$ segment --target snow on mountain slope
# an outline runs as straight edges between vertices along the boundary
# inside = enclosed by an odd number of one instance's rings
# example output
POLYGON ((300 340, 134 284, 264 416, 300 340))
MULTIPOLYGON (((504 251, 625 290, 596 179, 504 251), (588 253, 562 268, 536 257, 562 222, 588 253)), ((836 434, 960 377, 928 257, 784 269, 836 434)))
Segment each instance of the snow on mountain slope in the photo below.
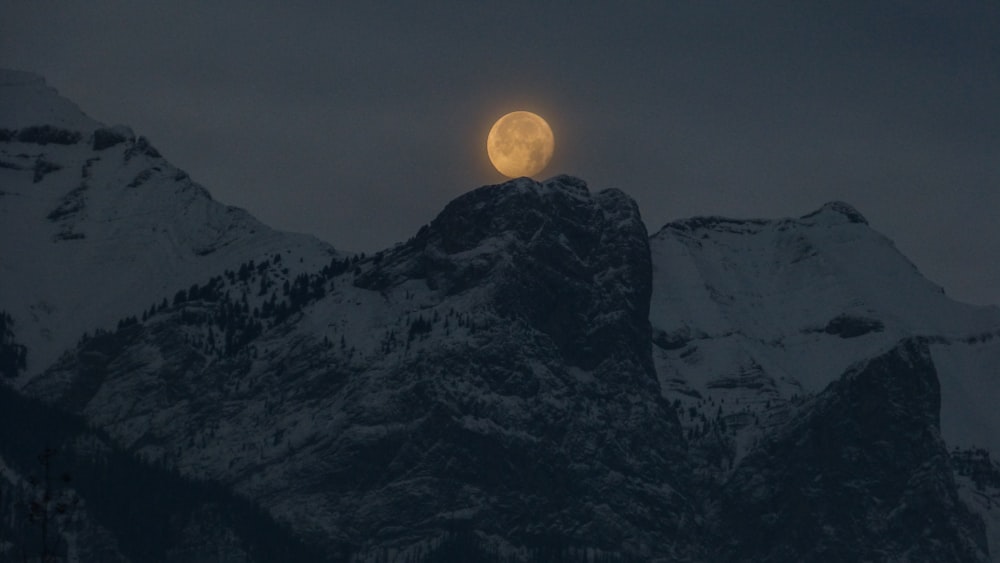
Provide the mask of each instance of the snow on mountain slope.
MULTIPOLYGON (((719 468, 722 476, 748 454, 806 398, 815 396, 849 369, 894 348, 901 339, 915 337, 927 343, 941 388, 940 429, 945 442, 961 457, 986 452, 984 460, 969 472, 1000 477, 1000 410, 996 406, 1000 393, 1000 308, 967 305, 949 299, 939 287, 925 279, 889 240, 872 229, 858 212, 845 203, 831 203, 799 219, 741 220, 714 217, 690 219, 669 224, 651 238, 653 289, 650 318, 653 329, 654 359, 664 395, 680 407, 681 421, 698 452, 730 459, 719 468)), ((988 507, 1000 500, 997 483, 991 490, 983 479, 970 490, 970 479, 962 478, 962 495, 987 523, 992 553, 1000 554, 1000 526, 988 507)))
POLYGON ((274 264, 264 264, 246 276, 222 277, 208 294, 176 302, 143 321, 87 341, 26 388, 29 393, 86 416, 130 450, 195 476, 225 482, 313 538, 361 558, 398 548, 399 558, 426 551, 453 530, 464 530, 491 547, 525 551, 531 546, 572 545, 612 554, 682 554, 698 549, 687 469, 676 417, 660 396, 650 356, 648 314, 650 271, 647 235, 633 201, 614 189, 591 195, 582 181, 562 176, 542 184, 524 179, 478 189, 458 198, 408 242, 363 260, 334 264, 273 293, 266 280, 274 275, 274 264), (261 330, 241 347, 215 345, 221 338, 257 324, 261 330))
POLYGON ((72 102, 58 95, 56 91, 46 84, 44 78, 31 73, 0 68, 0 127, 15 130, 31 126, 48 125, 71 131, 91 131, 101 126, 99 123, 87 116, 72 102))
POLYGON ((877 355, 903 337, 919 336, 931 339, 946 396, 941 428, 950 445, 987 446, 1000 454, 1000 412, 986 403, 1000 391, 1000 375, 990 365, 1000 365, 1000 308, 967 305, 950 300, 938 287, 926 280, 889 240, 870 228, 862 216, 847 204, 833 203, 799 219, 741 220, 718 218, 696 218, 669 224, 651 238, 654 284, 650 315, 660 374, 665 389, 696 391, 703 396, 752 389, 750 396, 790 397, 797 394, 815 394, 856 362, 877 355))
POLYGON ((335 253, 331 247, 310 236, 282 233, 263 225, 245 211, 213 201, 208 192, 164 159, 144 138, 135 136, 126 126, 107 128, 92 120, 35 75, 0 70, 0 308, 13 315, 15 339, 28 347, 27 377, 41 372, 63 351, 75 343, 85 331, 113 328, 118 319, 140 313, 153 303, 181 289, 254 258, 285 253, 290 276, 323 266, 335 253))

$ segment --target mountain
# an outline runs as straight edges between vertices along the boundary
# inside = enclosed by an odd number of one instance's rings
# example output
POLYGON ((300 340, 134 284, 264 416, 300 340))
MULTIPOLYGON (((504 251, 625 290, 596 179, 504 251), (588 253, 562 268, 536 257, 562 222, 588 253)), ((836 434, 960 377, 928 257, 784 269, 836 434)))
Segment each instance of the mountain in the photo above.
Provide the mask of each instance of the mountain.
POLYGON ((1000 552, 1000 522, 994 506, 999 499, 1000 413, 995 407, 995 398, 1000 396, 1000 308, 958 304, 927 279, 850 205, 835 201, 799 219, 741 220, 713 217, 688 219, 666 225, 651 238, 654 289, 650 317, 653 330, 654 356, 664 396, 694 415, 680 417, 688 435, 697 434, 698 448, 729 458, 728 464, 736 464, 770 434, 775 413, 823 391, 854 366, 884 354, 906 338, 918 338, 928 350, 940 387, 940 433, 953 454, 962 496, 988 524, 991 553, 1000 552), (705 432, 715 419, 725 427, 724 433, 705 432))
MULTIPOLYGON (((131 450, 193 476, 224 482, 347 555, 391 548, 410 555, 431 548, 457 528, 489 539, 489 549, 548 548, 564 545, 610 552, 651 553, 661 545, 678 543, 694 518, 680 427, 671 407, 660 396, 649 348, 650 263, 646 233, 633 202, 617 190, 591 195, 580 181, 563 176, 542 184, 524 180, 482 188, 457 199, 405 245, 300 282, 303 287, 326 289, 296 301, 295 288, 277 293, 275 309, 297 309, 284 319, 253 307, 249 322, 263 321, 262 333, 235 354, 215 355, 202 345, 209 333, 224 334, 232 306, 224 299, 203 296, 175 304, 144 322, 87 342, 31 384, 28 391, 66 409, 81 413, 131 450)), ((248 295, 273 273, 259 269, 244 280, 223 280, 213 294, 248 295)))
MULTIPOLYGON (((275 232, 240 209, 217 203, 184 173, 167 162, 149 142, 123 126, 108 127, 92 119, 33 74, 0 69, 0 379, 20 388, 85 338, 115 330, 117 324, 143 315, 212 273, 249 267, 255 258, 285 259, 279 278, 287 279, 339 255, 331 247, 312 237, 275 232)), ((6 542, 35 535, 39 518, 23 519, 24 505, 40 498, 41 467, 35 459, 44 451, 58 452, 54 463, 74 477, 74 487, 63 487, 79 505, 70 511, 74 524, 53 545, 76 545, 75 554, 84 560, 157 560, 205 557, 214 560, 228 548, 196 537, 220 533, 237 539, 229 554, 300 552, 290 534, 231 493, 188 482, 161 469, 146 467, 79 420, 46 409, 4 391, 0 419, 4 435, 0 449, 0 506, 10 518, 0 522, 0 560, 22 559, 36 549, 34 542, 6 542), (135 528, 134 517, 141 513, 127 503, 143 503, 144 525, 160 528, 154 535, 135 528), (147 487, 156 482, 159 493, 147 487)))
POLYGON ((905 339, 888 352, 857 365, 798 410, 789 423, 767 437, 737 465, 724 484, 719 505, 720 561, 867 561, 899 559, 917 561, 979 561, 987 559, 984 525, 960 500, 946 450, 938 432, 939 389, 927 345, 918 339, 905 339))
MULTIPOLYGON (((99 551, 114 560, 545 561, 782 561, 827 560, 1000 561, 1000 467, 996 462, 1000 422, 990 400, 999 395, 1000 308, 967 306, 950 300, 847 203, 832 203, 795 220, 696 218, 671 223, 649 237, 635 203, 620 190, 591 191, 583 180, 562 175, 540 183, 524 178, 473 190, 455 199, 410 239, 371 256, 346 256, 311 238, 271 231, 241 211, 219 205, 127 128, 96 125, 33 76, 4 72, 0 121, 8 119, 0 149, 0 214, 20 221, 2 227, 26 249, 2 266, 0 348, 14 363, 26 351, 29 366, 2 391, 5 439, 0 440, 0 505, 6 515, 38 495, 29 483, 37 450, 54 444, 80 484, 59 486, 83 501, 74 524, 54 523, 60 550, 79 558, 99 551), (137 521, 166 532, 151 539, 134 528, 137 521), (163 510, 130 512, 130 497, 163 510), (165 502, 149 492, 160 485, 179 501, 165 502)), ((27 544, 30 522, 0 519, 0 562, 27 544)), ((3 257, 20 247, 6 241, 3 257)))
POLYGON ((2 69, 0 73, 0 257, 0 311, 7 311, 15 340, 28 349, 22 380, 41 372, 86 332, 113 328, 118 320, 141 311, 210 275, 266 255, 283 254, 290 276, 326 263, 337 253, 328 245, 310 236, 282 233, 265 226, 243 210, 218 203, 189 176, 166 161, 149 141, 123 126, 107 127, 89 118, 35 75, 2 69))
POLYGON ((1000 357, 1000 308, 967 305, 950 300, 939 287, 925 279, 888 239, 871 229, 862 215, 845 203, 831 203, 802 218, 775 220, 692 219, 669 224, 651 238, 654 268, 654 291, 651 315, 664 384, 680 394, 743 393, 748 386, 767 390, 756 395, 782 397, 819 392, 851 364, 874 355, 907 335, 930 339, 944 389, 943 431, 948 442, 961 447, 984 447, 1000 452, 1000 417, 989 398, 1000 392, 1000 379, 990 378, 977 382, 978 397, 962 387, 967 376, 1000 357), (732 373, 753 372, 753 379, 731 379, 732 373))

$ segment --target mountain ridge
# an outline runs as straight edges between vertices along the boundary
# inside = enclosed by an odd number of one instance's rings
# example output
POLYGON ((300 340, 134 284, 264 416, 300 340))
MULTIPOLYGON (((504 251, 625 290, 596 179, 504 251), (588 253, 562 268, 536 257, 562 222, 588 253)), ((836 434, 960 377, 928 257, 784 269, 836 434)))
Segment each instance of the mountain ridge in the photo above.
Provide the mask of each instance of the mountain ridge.
MULTIPOLYGON (((453 517, 434 516, 434 512, 466 514, 488 534, 508 533, 505 541, 552 542, 593 509, 595 491, 616 517, 601 515, 604 531, 574 532, 565 541, 586 541, 607 552, 629 537, 630 550, 649 551, 661 536, 624 508, 638 501, 612 492, 608 480, 645 492, 643 503, 666 516, 678 510, 674 490, 686 487, 676 468, 684 466, 672 412, 659 396, 648 347, 634 345, 634 334, 648 336, 648 258, 646 234, 634 205, 613 194, 591 196, 579 187, 520 182, 522 194, 488 187, 466 194, 410 243, 358 262, 324 282, 330 290, 287 320, 269 323, 251 345, 260 350, 214 359, 204 348, 187 344, 210 332, 184 321, 185 315, 216 319, 229 306, 204 297, 175 304, 149 320, 83 344, 78 358, 107 357, 94 369, 70 359, 31 383, 28 392, 85 415, 127 445, 192 475, 233 482, 236 488, 286 512, 283 518, 312 520, 313 533, 333 533, 337 543, 372 549, 364 543, 383 536, 366 521, 403 511, 417 490, 392 494, 372 491, 393 490, 422 473, 423 511, 409 517, 430 519, 424 538, 408 550, 444 533, 453 517), (493 210, 507 204, 496 225, 472 233, 472 242, 455 240, 451 221, 469 209, 493 210), (624 346, 588 346, 589 333, 561 335, 553 327, 579 323, 575 308, 608 312, 596 335, 624 346), (275 475, 259 484, 261 473, 299 474, 305 482, 326 481, 335 491, 278 492, 275 475), (512 523, 513 514, 484 504, 484 497, 511 506, 551 505, 530 528, 512 523), (361 536, 332 530, 312 514, 334 511, 365 531, 361 536), (551 219, 529 214, 545 191, 563 215, 551 219), (259 454, 236 463, 221 442, 248 442, 259 454), (567 474, 575 484, 571 511, 553 496, 567 474), (347 325, 312 333, 308 319, 339 319, 347 325), (608 261, 620 270, 597 285, 575 282, 609 270, 608 261), (409 272, 402 284, 386 284, 384 270, 409 272), (175 404, 176 385, 188 387, 179 397, 203 397, 203 401, 175 404), (577 289, 553 295, 550 284, 554 278, 577 289), (596 231, 615 244, 585 246, 596 231), (309 401, 294 388, 324 390, 309 401), (82 397, 78 390, 83 374, 94 379, 82 397), (271 403, 261 411, 253 398, 263 396, 271 403), (655 431, 649 438, 636 435, 638 428, 655 431), (308 468, 321 455, 321 473, 308 468), (619 420, 618 428, 599 425, 604 420, 619 420), (592 413, 584 419, 572 415, 577 409, 592 413), (324 451, 302 458, 301 449, 324 451), (567 520, 552 532, 544 528, 561 520, 567 520), (360 488, 340 491, 335 482, 360 488), (452 479, 468 484, 452 491, 452 479), (619 283, 636 276, 643 284, 619 283), (571 317, 564 323, 553 323, 561 314, 571 317), (154 413, 166 409, 172 422, 154 413), (182 384, 174 374, 189 371, 182 384), (622 258, 647 257, 634 264, 622 258), (423 278, 411 275, 416 264, 423 278)), ((253 273, 245 282, 224 282, 213 294, 234 294, 261 282, 253 273)), ((389 534, 382 541, 406 542, 389 534)))
POLYGON ((86 331, 112 328, 114 322, 204 278, 206 267, 221 272, 264 254, 286 253, 292 274, 324 264, 338 253, 314 237, 281 233, 263 225, 244 210, 215 202, 204 188, 167 162, 147 140, 121 125, 109 128, 91 119, 32 74, 4 72, 0 76, 0 128, 7 132, 0 142, 0 255, 0 307, 10 313, 18 339, 29 347, 25 372, 29 377, 40 372, 86 331))
MULTIPOLYGON (((650 237, 635 202, 620 190, 591 191, 583 180, 563 175, 541 182, 522 178, 459 195, 409 240, 369 256, 346 256, 315 240, 271 231, 244 212, 220 205, 130 128, 96 126, 84 131, 1 119, 0 188, 0 309, 10 312, 14 330, 0 344, 25 344, 34 364, 14 384, 21 392, 81 417, 134 459, 221 487, 258 505, 331 561, 739 560, 748 552, 764 559, 911 557, 944 561, 986 561, 1000 553, 999 419, 990 399, 1000 395, 1000 309, 953 303, 850 205, 833 201, 795 220, 695 218, 669 223, 650 237), (66 290, 102 279, 107 288, 66 290), (919 506, 932 507, 933 517, 921 519, 919 506)), ((36 80, 20 82, 71 123, 76 111, 36 80)), ((225 516, 208 510, 192 536, 230 535, 225 516)), ((238 536, 217 556, 255 557, 238 536)), ((0 520, 7 537, 21 528, 0 520)), ((0 543, 0 561, 12 544, 0 543)))

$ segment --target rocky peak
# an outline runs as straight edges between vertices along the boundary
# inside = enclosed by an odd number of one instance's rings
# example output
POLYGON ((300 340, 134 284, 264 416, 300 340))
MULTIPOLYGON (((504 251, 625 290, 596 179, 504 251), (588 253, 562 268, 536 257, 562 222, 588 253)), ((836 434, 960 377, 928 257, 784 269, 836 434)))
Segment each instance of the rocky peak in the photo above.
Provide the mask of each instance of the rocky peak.
POLYGON ((825 204, 819 209, 801 217, 801 220, 807 221, 811 224, 819 223, 834 224, 852 223, 859 224, 868 225, 866 218, 855 208, 849 204, 841 201, 833 201, 825 204))
POLYGON ((582 257, 590 254, 594 245, 592 234, 606 228, 604 215, 620 212, 619 206, 626 206, 633 222, 632 228, 641 228, 638 209, 630 199, 612 198, 592 195, 583 180, 567 176, 558 176, 543 182, 537 182, 523 177, 501 184, 482 187, 452 201, 416 240, 433 245, 444 254, 452 255, 473 250, 503 240, 528 245, 549 234, 557 231, 565 236, 565 244, 582 257))
POLYGON ((357 278, 357 286, 381 290, 414 278, 424 279, 431 288, 449 296, 477 289, 488 290, 490 306, 502 317, 522 319, 551 337, 573 364, 588 368, 617 353, 648 358, 648 306, 651 289, 651 270, 647 235, 634 200, 617 190, 606 190, 591 195, 584 181, 568 176, 559 176, 541 183, 523 177, 498 185, 485 186, 455 199, 408 243, 388 254, 377 266, 357 278), (587 323, 598 318, 600 326, 587 323))

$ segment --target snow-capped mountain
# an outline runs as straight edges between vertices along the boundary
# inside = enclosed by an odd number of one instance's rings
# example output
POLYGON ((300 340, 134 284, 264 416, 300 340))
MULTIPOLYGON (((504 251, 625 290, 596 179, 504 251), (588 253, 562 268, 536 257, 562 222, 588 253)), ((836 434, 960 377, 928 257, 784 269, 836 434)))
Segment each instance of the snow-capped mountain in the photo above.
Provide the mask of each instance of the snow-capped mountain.
MULTIPOLYGON (((181 476, 247 499, 331 561, 788 561, 821 560, 1000 561, 1000 420, 990 400, 1000 395, 1000 309, 951 301, 848 204, 832 203, 799 219, 740 220, 711 217, 678 221, 649 237, 634 202, 618 189, 593 192, 581 180, 563 175, 540 183, 525 178, 474 190, 457 198, 409 240, 371 256, 346 257, 307 237, 277 233, 215 202, 126 128, 95 125, 33 77, 6 73, 7 99, 40 117, 10 118, 0 150, 0 212, 21 222, 4 226, 1 309, 11 312, 14 330, 0 344, 23 343, 34 363, 5 401, 41 420, 57 410, 78 417, 62 442, 89 475, 94 448, 130 457, 128 473, 181 476), (10 231, 31 249, 7 261, 10 231)), ((236 501, 223 495, 212 503, 171 508, 174 533, 158 552, 222 559, 272 561, 275 546, 292 546, 279 528, 263 519, 251 526, 233 514, 236 501), (226 538, 225 547, 207 556, 212 534, 226 538)), ((101 538, 119 560, 146 560, 120 521, 99 510, 115 498, 80 484, 82 497, 90 496, 86 533, 60 528, 65 538, 101 538)), ((0 443, 0 483, 24 483, 25 463, 0 443)), ((181 480, 170 485, 184 498, 200 495, 181 480)))
MULTIPOLYGON (((755 382, 780 397, 817 393, 855 362, 869 357, 907 336, 923 336, 933 341, 938 363, 946 364, 949 347, 964 345, 1000 360, 1000 308, 967 305, 950 300, 939 287, 925 279, 889 240, 869 227, 863 216, 845 203, 831 203, 800 219, 766 220, 737 220, 718 218, 698 218, 669 224, 651 238, 654 268, 654 292, 651 317, 666 386, 686 384, 703 395, 711 388, 740 389, 740 381, 725 379, 743 371, 754 371, 755 382)), ((962 416, 986 418, 987 427, 1000 428, 1000 413, 983 399, 962 394, 947 400, 943 420, 945 437, 955 445, 988 447, 1000 452, 1000 433, 976 426, 962 416)), ((966 366, 956 366, 943 372, 945 395, 962 392, 956 386, 966 366)), ((985 396, 1000 393, 999 378, 990 389, 979 387, 985 396)))
POLYGON ((242 280, 223 278, 211 294, 175 303, 142 322, 88 342, 29 386, 30 393, 82 414, 139 455, 172 466, 189 475, 225 482, 334 548, 360 556, 392 548, 411 557, 442 542, 450 530, 468 530, 496 550, 541 549, 563 544, 599 552, 649 554, 668 544, 680 555, 691 550, 694 515, 680 429, 673 411, 660 396, 650 355, 648 313, 650 269, 647 236, 633 202, 617 190, 592 195, 580 181, 562 176, 542 184, 526 180, 485 187, 457 199, 409 242, 368 259, 333 267, 300 282, 303 292, 277 290, 269 311, 253 305, 238 313, 240 296, 253 293, 271 274, 266 265, 242 280), (261 322, 261 332, 242 349, 214 354, 207 335, 261 322), (283 318, 272 311, 294 310, 283 318))
POLYGON ((264 225, 242 210, 217 203, 204 189, 164 159, 147 140, 123 126, 107 127, 89 118, 35 75, 0 69, 0 309, 10 315, 16 340, 27 348, 25 380, 47 367, 61 352, 75 344, 85 331, 114 328, 114 323, 185 287, 259 256, 283 253, 291 275, 326 264, 335 253, 332 248, 312 237, 278 232, 264 225))
MULTIPOLYGON (((1000 308, 973 306, 953 301, 928 280, 851 206, 837 201, 799 219, 739 220, 714 217, 690 219, 669 224, 651 237, 654 289, 650 317, 654 333, 654 356, 664 395, 685 408, 694 407, 700 414, 681 418, 689 433, 703 431, 702 412, 711 404, 714 416, 729 423, 721 440, 735 463, 769 431, 765 419, 793 399, 815 396, 853 366, 894 348, 901 339, 917 337, 930 353, 941 389, 940 431, 948 446, 966 452, 984 449, 995 459, 1000 455, 1000 411, 995 407, 1000 390, 1000 308)), ((983 491, 966 492, 990 524, 992 552, 1000 551, 1000 529, 992 505, 999 499, 995 487, 986 499, 983 491)))

